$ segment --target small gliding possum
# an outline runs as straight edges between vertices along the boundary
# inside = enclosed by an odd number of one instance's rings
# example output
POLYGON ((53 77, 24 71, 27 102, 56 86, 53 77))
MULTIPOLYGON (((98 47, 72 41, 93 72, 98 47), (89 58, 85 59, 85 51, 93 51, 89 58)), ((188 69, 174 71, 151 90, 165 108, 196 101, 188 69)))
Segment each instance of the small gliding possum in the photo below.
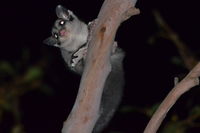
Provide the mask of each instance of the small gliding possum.
MULTIPOLYGON (((77 16, 74 15, 72 11, 66 9, 59 4, 56 8, 56 14, 58 18, 55 22, 52 31, 52 35, 43 42, 48 45, 57 47, 61 49, 61 54, 69 69, 81 75, 82 74, 85 62, 85 58, 87 53, 87 47, 88 49, 87 43, 89 34, 90 26, 79 20, 77 16)), ((125 55, 122 49, 120 49, 116 44, 110 58, 111 62, 112 69, 108 77, 104 86, 104 90, 102 96, 100 108, 100 116, 93 130, 93 133, 100 133, 106 127, 113 116, 118 107, 121 100, 123 91, 124 83, 123 60, 125 55)))

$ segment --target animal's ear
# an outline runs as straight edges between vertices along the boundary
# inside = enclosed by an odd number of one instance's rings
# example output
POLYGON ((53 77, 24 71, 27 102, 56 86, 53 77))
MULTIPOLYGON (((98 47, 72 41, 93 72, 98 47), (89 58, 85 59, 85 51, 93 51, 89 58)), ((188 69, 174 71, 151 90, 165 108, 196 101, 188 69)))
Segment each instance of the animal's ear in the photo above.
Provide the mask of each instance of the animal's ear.
POLYGON ((58 40, 51 36, 52 37, 49 37, 43 41, 43 43, 51 46, 57 46, 59 44, 58 41, 58 40))
POLYGON ((60 5, 59 4, 56 8, 56 13, 57 17, 62 19, 69 20, 74 16, 71 15, 73 15, 72 11, 68 10, 62 6, 60 5))

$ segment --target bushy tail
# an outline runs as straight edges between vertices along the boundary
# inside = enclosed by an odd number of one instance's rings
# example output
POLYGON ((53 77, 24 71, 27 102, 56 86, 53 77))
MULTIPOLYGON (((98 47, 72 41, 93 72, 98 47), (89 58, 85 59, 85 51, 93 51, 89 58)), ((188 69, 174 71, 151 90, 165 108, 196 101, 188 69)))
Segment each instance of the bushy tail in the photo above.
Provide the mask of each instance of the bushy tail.
POLYGON ((111 61, 112 69, 106 81, 104 86, 104 90, 102 96, 100 108, 100 116, 94 128, 93 133, 99 133, 106 127, 113 116, 119 105, 122 97, 124 85, 124 76, 123 65, 124 53, 121 48, 117 48, 115 52, 111 57, 111 61))

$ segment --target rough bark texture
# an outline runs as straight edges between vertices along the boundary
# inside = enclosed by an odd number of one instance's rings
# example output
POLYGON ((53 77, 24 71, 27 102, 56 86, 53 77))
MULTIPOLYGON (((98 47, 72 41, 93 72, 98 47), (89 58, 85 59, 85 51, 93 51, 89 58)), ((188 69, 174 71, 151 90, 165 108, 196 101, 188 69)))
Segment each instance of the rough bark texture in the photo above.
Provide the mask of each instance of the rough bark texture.
POLYGON ((139 11, 134 7, 137 0, 105 0, 97 19, 98 19, 96 24, 92 30, 91 38, 88 43, 89 43, 89 47, 87 56, 86 63, 82 77, 78 93, 74 106, 71 112, 63 126, 62 133, 91 133, 96 122, 99 116, 98 113, 104 84, 106 79, 108 75, 111 70, 110 60, 109 59, 111 52, 112 46, 115 36, 117 30, 120 24, 131 16, 139 13, 139 11))

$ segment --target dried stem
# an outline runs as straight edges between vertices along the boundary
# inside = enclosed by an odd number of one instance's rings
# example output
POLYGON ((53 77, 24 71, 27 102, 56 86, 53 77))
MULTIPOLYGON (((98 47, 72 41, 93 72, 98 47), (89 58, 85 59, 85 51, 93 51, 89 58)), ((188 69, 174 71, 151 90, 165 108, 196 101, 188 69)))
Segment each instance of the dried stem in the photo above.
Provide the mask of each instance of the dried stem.
POLYGON ((179 38, 178 34, 173 31, 171 27, 167 24, 161 16, 158 11, 154 11, 153 13, 155 17, 155 19, 157 23, 163 31, 164 32, 163 37, 164 37, 172 41, 177 48, 180 55, 184 63, 186 68, 189 70, 191 70, 198 62, 197 58, 195 56, 190 50, 184 42, 179 38))

